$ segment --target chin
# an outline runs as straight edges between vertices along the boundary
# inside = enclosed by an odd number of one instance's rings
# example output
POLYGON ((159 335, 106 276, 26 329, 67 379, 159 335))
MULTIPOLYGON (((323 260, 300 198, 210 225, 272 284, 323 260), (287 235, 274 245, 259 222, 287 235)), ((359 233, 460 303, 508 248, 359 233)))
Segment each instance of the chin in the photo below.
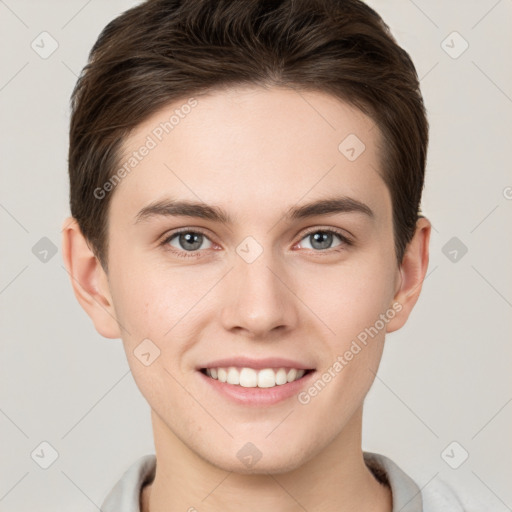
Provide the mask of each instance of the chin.
POLYGON ((304 464, 309 458, 304 450, 298 449, 292 445, 288 444, 287 449, 280 448, 281 442, 266 448, 259 449, 255 444, 248 442, 241 444, 241 448, 230 449, 218 454, 212 453, 211 450, 202 458, 214 466, 224 471, 247 475, 251 474, 255 475, 278 474, 286 473, 295 470, 304 464), (226 456, 226 453, 233 452, 233 456, 226 456))

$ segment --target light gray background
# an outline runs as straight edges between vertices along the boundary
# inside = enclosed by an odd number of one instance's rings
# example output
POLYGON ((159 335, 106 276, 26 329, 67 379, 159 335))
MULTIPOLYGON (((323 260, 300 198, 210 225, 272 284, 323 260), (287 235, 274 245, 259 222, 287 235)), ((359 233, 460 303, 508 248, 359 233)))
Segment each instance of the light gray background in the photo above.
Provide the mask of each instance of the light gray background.
MULTIPOLYGON (((371 0, 370 4, 380 13, 416 64, 431 123, 431 138, 423 211, 433 224, 430 264, 422 295, 405 328, 388 336, 380 372, 367 398, 362 447, 390 456, 423 487, 437 477, 449 481, 467 499, 476 497, 496 512, 512 510, 512 449, 511 323, 512 303, 511 238, 512 184, 509 158, 511 145, 512 93, 511 0, 449 1, 371 0), (456 262, 444 247, 454 236, 467 247, 467 253, 458 252, 456 262), (470 47, 455 59, 464 42, 449 34, 456 30, 470 47), (451 468, 461 457, 465 449, 470 457, 457 469, 451 468), (443 451, 455 440, 455 449, 443 451)), ((69 214, 67 166, 69 96, 94 41, 108 21, 138 2, 89 0, 57 1, 0 0, 1 63, 0 67, 1 157, 0 220, 2 232, 0 282, 1 333, 0 354, 0 511, 97 511, 107 492, 137 457, 154 451, 148 406, 132 380, 120 340, 102 339, 74 297, 60 252, 62 220, 69 214), (45 60, 30 46, 46 30, 60 46, 45 60), (58 452, 58 459, 47 469, 42 469, 36 461, 44 440, 58 452), (59 249, 43 263, 31 250, 45 236, 59 249)))

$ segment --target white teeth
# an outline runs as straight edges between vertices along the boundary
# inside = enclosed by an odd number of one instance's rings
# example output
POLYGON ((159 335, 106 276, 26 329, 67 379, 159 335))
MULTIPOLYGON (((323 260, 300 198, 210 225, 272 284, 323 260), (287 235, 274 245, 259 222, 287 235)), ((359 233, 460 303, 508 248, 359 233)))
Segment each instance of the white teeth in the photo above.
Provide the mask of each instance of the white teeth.
POLYGON ((227 376, 227 383, 231 384, 236 385, 240 384, 240 375, 236 368, 232 367, 228 369, 227 376))
POLYGON ((227 373, 225 369, 223 368, 218 368, 217 373, 218 371, 218 380, 221 382, 226 382, 227 380, 227 373))
POLYGON ((285 369, 281 368, 276 372, 275 381, 277 385, 282 385, 287 383, 287 373, 285 369))
POLYGON ((271 369, 264 369, 258 372, 258 387, 263 388, 267 388, 276 386, 275 372, 271 369))
MULTIPOLYGON (((253 369, 249 368, 243 368, 239 374, 239 380, 240 386, 245 387, 257 387, 258 376, 257 372, 253 369)), ((239 372, 234 367, 233 370, 239 372)))
POLYGON ((287 376, 287 382, 291 382, 294 381, 297 375, 297 370, 292 368, 292 369, 289 370, 287 376))
POLYGON ((262 369, 258 371, 254 369, 245 367, 240 369, 235 367, 227 368, 210 368, 206 369, 206 374, 212 378, 224 383, 250 388, 256 387, 263 388, 270 388, 292 382, 299 379, 304 376, 306 370, 289 369, 288 371, 284 368, 274 369, 270 368, 262 369))

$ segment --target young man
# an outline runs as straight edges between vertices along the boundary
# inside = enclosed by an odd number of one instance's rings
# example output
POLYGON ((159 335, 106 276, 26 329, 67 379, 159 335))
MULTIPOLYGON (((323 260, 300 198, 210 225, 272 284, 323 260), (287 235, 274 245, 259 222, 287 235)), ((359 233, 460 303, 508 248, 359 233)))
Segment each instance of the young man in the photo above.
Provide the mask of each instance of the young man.
POLYGON ((102 511, 301 511, 431 512, 463 510, 453 492, 436 479, 423 490, 388 457, 361 451, 363 402, 378 369, 386 334, 403 327, 419 296, 428 265, 429 221, 419 214, 427 148, 428 126, 414 66, 376 13, 358 0, 263 1, 150 0, 125 12, 103 29, 73 94, 69 160, 72 217, 64 222, 63 254, 76 296, 102 336, 122 339, 133 377, 151 409, 156 454, 137 459, 104 501, 102 511))

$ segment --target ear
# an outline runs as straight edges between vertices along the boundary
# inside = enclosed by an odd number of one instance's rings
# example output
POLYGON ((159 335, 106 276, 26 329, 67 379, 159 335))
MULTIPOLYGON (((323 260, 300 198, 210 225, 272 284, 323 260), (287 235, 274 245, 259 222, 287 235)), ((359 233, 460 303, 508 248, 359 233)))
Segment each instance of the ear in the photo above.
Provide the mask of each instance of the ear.
POLYGON ((407 246, 399 271, 397 278, 398 282, 393 303, 393 309, 397 312, 394 318, 388 322, 386 332, 392 332, 401 328, 406 322, 411 312, 419 297, 428 267, 429 259, 429 243, 431 231, 431 224, 426 217, 420 217, 417 222, 415 234, 407 246))
POLYGON ((67 217, 63 223, 62 238, 62 252, 65 265, 70 278, 74 293, 80 304, 92 320, 98 333, 107 338, 120 338, 121 335, 114 308, 107 276, 99 261, 90 248, 76 220, 72 217, 67 217))

